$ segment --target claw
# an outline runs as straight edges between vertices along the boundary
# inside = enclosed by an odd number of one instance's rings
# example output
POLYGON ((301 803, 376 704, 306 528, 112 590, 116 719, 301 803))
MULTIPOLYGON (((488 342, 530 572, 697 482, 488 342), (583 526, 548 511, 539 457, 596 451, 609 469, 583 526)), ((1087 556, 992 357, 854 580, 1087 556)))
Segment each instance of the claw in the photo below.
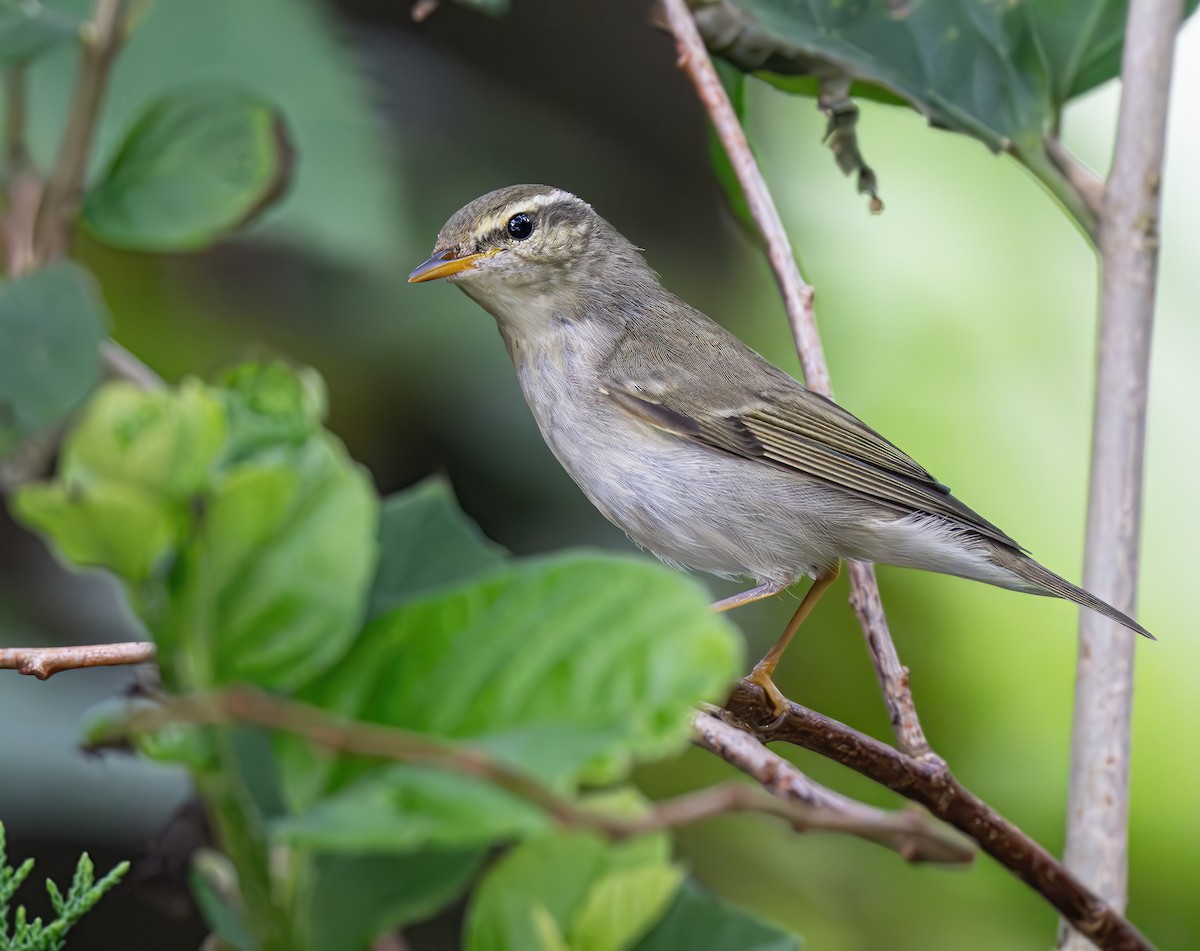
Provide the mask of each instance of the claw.
POLYGON ((756 665, 746 679, 750 682, 760 687, 764 692, 772 705, 776 721, 780 720, 786 712, 788 707, 788 702, 777 686, 775 685, 771 676, 772 670, 761 663, 756 665))

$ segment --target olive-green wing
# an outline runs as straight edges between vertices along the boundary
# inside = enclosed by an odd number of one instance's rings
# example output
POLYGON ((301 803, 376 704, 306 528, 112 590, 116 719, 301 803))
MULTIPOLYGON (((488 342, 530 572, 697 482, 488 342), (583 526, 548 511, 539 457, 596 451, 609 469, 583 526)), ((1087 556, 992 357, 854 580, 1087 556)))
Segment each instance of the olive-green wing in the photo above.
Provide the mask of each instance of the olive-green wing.
POLYGON ((685 398, 662 397, 654 385, 643 388, 624 380, 620 386, 609 387, 608 393, 620 408, 662 430, 732 454, 788 468, 901 510, 942 516, 1013 548, 1021 548, 1014 540, 953 497, 948 489, 908 456, 844 409, 797 384, 775 391, 750 395, 736 406, 701 413, 689 409, 685 398))

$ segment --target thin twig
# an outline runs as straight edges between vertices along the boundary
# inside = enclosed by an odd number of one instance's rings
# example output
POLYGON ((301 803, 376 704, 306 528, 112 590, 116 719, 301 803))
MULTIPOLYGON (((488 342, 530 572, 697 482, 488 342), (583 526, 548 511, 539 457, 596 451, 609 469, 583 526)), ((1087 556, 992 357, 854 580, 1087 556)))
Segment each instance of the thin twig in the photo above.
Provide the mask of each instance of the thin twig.
MULTIPOLYGON (((1129 7, 1122 64, 1123 87, 1112 170, 1105 187, 1100 227, 1101 287, 1092 455, 1083 585, 1127 614, 1134 612, 1139 561, 1142 486, 1150 349, 1155 299, 1159 235, 1160 191, 1174 43, 1182 13, 1180 0, 1133 0, 1129 7)), ((1067 865, 1116 908, 1125 907, 1127 887, 1130 733, 1135 637, 1114 622, 1087 611, 1081 612, 1065 858, 1067 865)), ((1075 951, 1085 945, 1077 938, 1064 935, 1063 946, 1075 951)))
POLYGON ((1067 149, 1056 135, 1046 135, 1044 142, 1047 154, 1051 161, 1078 195, 1081 201, 1092 217, 1099 221, 1102 212, 1103 196, 1105 183, 1097 174, 1081 162, 1071 151, 1067 149))
POLYGON ((5 112, 4 141, 4 172, 8 200, 4 223, 6 273, 11 277, 16 277, 31 269, 34 263, 34 232, 37 213, 42 193, 41 183, 32 165, 28 152, 26 138, 27 100, 27 67, 23 62, 7 67, 4 78, 5 112))
MULTIPOLYGON (((657 802, 642 815, 633 817, 602 812, 552 791, 533 777, 498 760, 479 749, 427 735, 379 725, 347 720, 310 705, 250 690, 233 690, 222 693, 168 699, 160 707, 139 709, 130 716, 129 727, 136 731, 156 729, 169 722, 220 724, 235 720, 301 736, 313 743, 340 752, 432 766, 483 779, 539 807, 560 824, 619 839, 693 823, 738 812, 758 812, 783 819, 798 832, 819 830, 850 833, 876 842, 890 836, 921 836, 921 831, 908 814, 848 812, 795 800, 777 799, 758 787, 734 781, 657 802)), ((940 840, 945 862, 969 860, 970 853, 942 834, 940 840)), ((933 846, 913 844, 925 855, 933 846)))
POLYGON ((872 835, 864 835, 865 827, 855 834, 892 849, 910 862, 971 862, 975 852, 956 834, 949 833, 931 822, 923 811, 891 813, 852 799, 816 783, 792 764, 767 748, 760 740, 720 718, 720 710, 714 707, 712 712, 694 710, 692 718, 692 741, 758 781, 759 785, 774 796, 855 817, 880 821, 880 825, 870 827, 872 835), (876 832, 886 818, 896 825, 904 823, 909 829, 888 828, 881 837, 876 832))
MULTIPOLYGON (((781 219, 734 110, 724 89, 685 0, 662 0, 662 5, 679 51, 679 64, 694 85, 735 170, 753 216, 766 242, 769 261, 781 290, 808 388, 831 398, 831 384, 813 308, 814 290, 803 280, 781 219)), ((915 756, 932 755, 917 717, 906 672, 897 655, 882 609, 874 570, 869 564, 850 563, 851 594, 883 692, 900 748, 915 756)))
POLYGON ((128 350, 109 338, 101 343, 101 360, 105 375, 108 379, 122 379, 133 383, 145 390, 152 391, 164 389, 165 382, 157 373, 128 350))
POLYGON ((772 703, 758 686, 743 682, 736 688, 725 709, 735 725, 765 742, 782 741, 792 743, 835 760, 927 808, 935 817, 959 829, 979 843, 980 847, 1043 896, 1080 932, 1105 951, 1146 951, 1152 947, 1129 921, 1090 890, 1040 845, 960 784, 945 765, 906 755, 885 743, 791 701, 782 717, 776 718, 772 703))
POLYGON ((43 263, 64 253, 69 245, 73 221, 83 194, 89 154, 111 68, 124 38, 124 15, 126 0, 94 0, 91 19, 81 29, 82 54, 72 102, 62 143, 54 166, 48 178, 37 218, 35 237, 36 259, 43 263))
POLYGON ((123 642, 111 644, 39 648, 10 647, 0 649, 0 669, 13 669, 22 674, 45 680, 57 673, 67 670, 103 666, 113 666, 145 663, 154 660, 156 654, 155 645, 148 642, 123 642))

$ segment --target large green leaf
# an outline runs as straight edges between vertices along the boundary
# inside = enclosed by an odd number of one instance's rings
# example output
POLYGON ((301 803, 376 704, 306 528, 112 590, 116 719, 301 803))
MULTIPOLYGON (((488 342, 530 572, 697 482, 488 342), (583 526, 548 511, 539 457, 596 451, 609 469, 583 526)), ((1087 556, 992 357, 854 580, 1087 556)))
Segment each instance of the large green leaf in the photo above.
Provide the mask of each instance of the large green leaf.
POLYGON ((689 951, 798 951, 801 943, 797 937, 758 919, 708 893, 702 891, 689 882, 679 890, 669 911, 646 936, 634 946, 633 951, 676 951, 685 947, 689 951))
MULTIPOLYGON (((685 744, 687 711, 697 700, 718 698, 738 669, 738 639, 726 620, 708 609, 705 593, 694 581, 647 561, 588 554, 572 554, 524 562, 467 586, 409 602, 371 622, 341 663, 303 691, 303 699, 353 718, 482 744, 530 728, 542 731, 536 769, 565 788, 581 778, 580 742, 596 744, 587 772, 594 778, 616 778, 633 758, 660 756, 685 744)), ((294 805, 308 805, 325 790, 338 788, 366 768, 361 761, 312 753, 304 743, 285 740, 294 805)))
MULTIPOLYGON (((991 0, 917 0, 899 5, 888 0, 859 0, 834 4, 789 2, 785 0, 689 0, 708 45, 746 72, 757 72, 781 88, 815 96, 815 77, 839 78, 853 83, 852 93, 903 100, 938 126, 974 136, 996 151, 1012 151, 1043 178, 1055 174, 1045 161, 1041 142, 1067 100, 1118 74, 1129 0, 1043 0, 1037 3, 998 3, 991 0)), ((1188 13, 1196 8, 1196 0, 1187 0, 1188 13)))
POLYGON ((57 43, 73 38, 78 35, 81 19, 74 14, 60 10, 40 0, 0 0, 0 63, 10 64, 28 60, 57 43))
POLYGON ((100 373, 99 344, 104 335, 108 316, 90 275, 73 264, 61 263, 0 283, 0 458, 13 449, 21 440, 60 423, 81 402, 98 382, 100 373))
POLYGON ((484 853, 471 851, 426 851, 398 856, 367 856, 319 855, 315 859, 312 899, 305 907, 308 920, 310 951, 366 951, 372 941, 387 931, 429 918, 451 901, 464 889, 479 867, 484 853))
POLYGON ((184 552, 172 586, 175 599, 160 630, 181 649, 190 651, 188 629, 199 615, 205 622, 199 633, 212 667, 212 685, 245 682, 276 688, 294 687, 318 674, 341 656, 352 639, 362 613, 365 592, 374 564, 377 503, 368 476, 350 461, 340 443, 323 432, 274 459, 255 460, 234 467, 210 495, 207 509, 184 552))
POLYGON ((996 150, 1037 150, 1050 113, 1049 89, 1023 6, 979 0, 916 1, 899 7, 884 0, 868 0, 839 4, 784 3, 779 0, 693 0, 698 22, 710 46, 743 69, 802 75, 831 75, 870 82, 905 100, 937 125, 975 136, 996 150))
POLYGON ((82 209, 82 222, 96 238, 116 247, 151 252, 191 251, 206 247, 255 217, 283 192, 292 168, 291 154, 281 116, 273 106, 242 90, 224 87, 202 87, 175 91, 155 101, 129 131, 121 147, 100 180, 88 190, 82 209))
POLYGON ((586 833, 560 832, 519 844, 489 871, 475 891, 467 914, 466 951, 507 951, 516 947, 533 951, 622 951, 643 935, 666 910, 683 879, 683 872, 669 861, 669 842, 660 833, 620 845, 586 833))
MULTIPOLYGON (((1059 105, 1119 75, 1129 0, 1039 0, 1024 5, 1031 22, 1049 74, 1054 101, 1059 105)), ((1197 0, 1185 0, 1185 16, 1196 10, 1197 0)))
POLYGON ((380 558, 369 601, 369 617, 374 618, 407 600, 484 575, 504 565, 506 554, 502 548, 489 540, 460 510, 445 479, 434 477, 385 500, 380 517, 380 558))
POLYGON ((339 658, 357 631, 376 557, 377 501, 368 476, 348 458, 342 444, 320 426, 318 415, 323 404, 309 375, 276 365, 232 374, 221 387, 188 380, 171 390, 149 394, 122 383, 103 388, 65 444, 58 481, 49 485, 24 487, 14 499, 15 514, 50 537, 70 561, 112 569, 130 583, 130 594, 159 648, 159 660, 170 687, 209 688, 236 682, 289 689, 315 676, 339 658))

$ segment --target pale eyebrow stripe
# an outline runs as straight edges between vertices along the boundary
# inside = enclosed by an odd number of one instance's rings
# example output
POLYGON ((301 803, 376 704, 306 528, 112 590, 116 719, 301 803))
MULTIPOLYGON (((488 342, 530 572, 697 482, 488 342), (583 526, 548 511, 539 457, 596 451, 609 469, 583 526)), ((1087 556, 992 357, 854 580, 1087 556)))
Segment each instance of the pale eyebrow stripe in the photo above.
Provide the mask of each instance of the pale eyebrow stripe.
POLYGON ((527 199, 513 202, 502 211, 482 220, 476 233, 480 236, 489 234, 495 231, 502 231, 513 214, 524 212, 533 213, 554 205, 571 203, 590 208, 583 200, 568 192, 558 189, 547 193, 535 195, 527 199))

